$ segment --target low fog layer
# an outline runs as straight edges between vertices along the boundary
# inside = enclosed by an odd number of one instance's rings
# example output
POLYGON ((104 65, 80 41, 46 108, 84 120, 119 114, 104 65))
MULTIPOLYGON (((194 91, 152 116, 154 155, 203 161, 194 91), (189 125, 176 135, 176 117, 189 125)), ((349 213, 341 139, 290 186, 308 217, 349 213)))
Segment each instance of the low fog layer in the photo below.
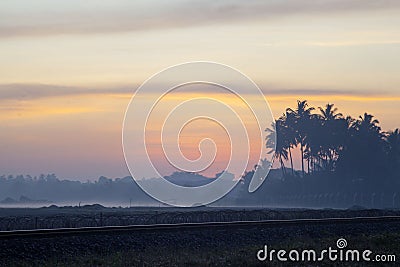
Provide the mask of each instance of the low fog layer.
MULTIPOLYGON (((300 171, 294 171, 295 177, 283 177, 280 169, 272 169, 263 185, 254 193, 248 193, 248 186, 253 172, 249 172, 237 186, 227 195, 209 206, 246 206, 275 207, 348 208, 355 205, 370 208, 400 208, 400 190, 396 191, 394 187, 388 187, 374 188, 364 185, 359 181, 352 181, 345 186, 341 181, 336 182, 325 178, 315 178, 311 180, 304 181, 300 171)), ((60 180, 53 174, 36 177, 26 176, 0 176, 0 207, 35 207, 48 206, 53 204, 78 206, 87 204, 98 203, 108 206, 156 206, 163 205, 148 196, 142 191, 131 177, 117 178, 113 179, 102 177, 93 182, 85 182, 65 180, 60 180)), ((176 173, 165 178, 174 183, 186 186, 197 186, 212 182, 214 178, 208 178, 197 174, 187 173, 176 173)), ((152 182, 150 178, 147 182, 152 182)))

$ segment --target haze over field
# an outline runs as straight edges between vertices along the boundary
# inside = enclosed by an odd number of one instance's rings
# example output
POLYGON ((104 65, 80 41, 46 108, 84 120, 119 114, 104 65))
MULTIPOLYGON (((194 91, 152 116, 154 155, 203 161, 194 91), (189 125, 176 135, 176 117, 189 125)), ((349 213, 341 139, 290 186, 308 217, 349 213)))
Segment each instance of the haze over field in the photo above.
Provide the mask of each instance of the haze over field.
MULTIPOLYGON (((0 2, 0 150, 0 174, 25 174, 56 173, 59 178, 93 180, 100 176, 123 177, 130 175, 125 165, 121 144, 121 128, 125 109, 136 88, 151 75, 171 65, 194 60, 216 61, 237 68, 255 81, 262 90, 276 118, 298 99, 307 99, 310 105, 317 107, 334 102, 341 112, 356 117, 366 112, 378 118, 383 131, 397 128, 400 102, 400 2, 393 0, 366 0, 362 1, 326 0, 317 1, 301 0, 261 1, 244 2, 240 1, 126 1, 52 1, 48 0, 30 1, 19 0, 0 2)), ((189 128, 183 145, 189 159, 198 157, 197 140, 208 132, 219 133, 215 125, 205 125, 189 128)), ((237 104, 232 96, 207 91, 208 96, 219 98, 232 105, 237 104)), ((227 156, 223 152, 216 167, 204 174, 211 176, 221 169, 227 156)), ((300 169, 299 155, 295 156, 294 168, 300 169)), ((222 132, 216 139, 224 137, 222 132)))

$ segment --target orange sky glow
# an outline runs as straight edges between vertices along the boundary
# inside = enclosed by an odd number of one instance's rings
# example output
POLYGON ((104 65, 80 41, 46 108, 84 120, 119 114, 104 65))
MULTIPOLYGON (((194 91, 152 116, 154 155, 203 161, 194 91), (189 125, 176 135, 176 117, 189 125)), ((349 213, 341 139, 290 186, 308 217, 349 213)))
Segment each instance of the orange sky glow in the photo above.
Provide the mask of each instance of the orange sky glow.
MULTIPOLYGON (((54 172, 72 178, 78 179, 82 171, 76 166, 76 176, 73 176, 75 166, 83 164, 96 171, 87 171, 86 176, 95 178, 100 175, 119 176, 124 176, 129 174, 124 164, 121 141, 122 122, 125 109, 133 94, 90 94, 66 96, 48 97, 30 100, 13 101, 9 100, 2 101, 3 110, 0 115, 2 123, 0 134, 1 140, 8 140, 2 144, 2 162, 7 166, 10 173, 20 173, 21 164, 27 170, 32 169, 38 172, 54 172), (20 166, 16 167, 12 168, 14 162, 20 162, 20 166)), ((274 117, 279 117, 287 107, 294 107, 297 99, 307 99, 312 106, 322 106, 329 102, 335 104, 343 114, 357 117, 364 111, 374 114, 380 121, 383 130, 395 129, 398 125, 398 106, 400 106, 400 97, 328 95, 276 95, 265 95, 271 107, 274 117)), ((180 143, 183 154, 191 160, 196 159, 199 155, 198 145, 200 140, 206 137, 212 138, 217 145, 217 155, 215 163, 202 174, 212 177, 217 172, 222 170, 229 158, 231 149, 228 136, 217 124, 207 121, 188 124, 181 133, 180 143)), ((155 128, 148 136, 148 146, 151 157, 159 159, 159 168, 166 170, 165 174, 172 170, 163 161, 163 152, 160 145, 160 134, 161 122, 156 119, 150 125, 155 128)), ((241 106, 234 97, 208 93, 207 96, 222 100, 232 105, 241 106)), ((173 103, 187 99, 188 95, 182 94, 180 99, 176 94, 169 99, 173 103)), ((250 169, 258 160, 253 154, 248 165, 250 169)), ((250 144, 256 148, 261 144, 250 144)), ((294 167, 300 167, 297 160, 294 167)))
MULTIPOLYGON (((369 0, 359 1, 329 0, 312 1, 306 0, 250 1, 225 0, 217 1, 181 1, 65 0, 56 1, 46 0, 0 1, 0 175, 55 173, 62 179, 93 180, 100 176, 121 177, 129 175, 123 156, 121 135, 125 110, 136 89, 152 75, 170 66, 191 61, 210 61, 225 64, 241 71, 260 87, 276 118, 283 114, 287 107, 294 107, 297 100, 308 100, 310 105, 316 107, 334 103, 341 113, 356 118, 365 112, 372 114, 378 119, 383 130, 387 131, 399 128, 400 86, 400 1, 381 1, 369 0)), ((188 124, 182 131, 180 141, 182 153, 189 159, 196 159, 200 154, 198 144, 204 137, 213 137, 218 152, 213 166, 202 173, 213 177, 215 172, 223 170, 232 149, 225 131, 216 123, 198 120, 188 124)), ((169 95, 159 113, 165 113, 167 109, 185 99, 204 96, 221 101, 239 110, 251 136, 256 133, 252 117, 238 97, 212 91, 204 92, 182 92, 169 95)), ((167 165, 160 146, 160 129, 162 122, 159 117, 154 117, 147 126, 150 156, 155 159, 159 168, 167 172, 172 170, 167 165)), ((263 141, 252 136, 249 170, 259 159, 253 152, 264 146, 263 141)), ((295 155, 295 167, 299 168, 298 156, 295 155)))

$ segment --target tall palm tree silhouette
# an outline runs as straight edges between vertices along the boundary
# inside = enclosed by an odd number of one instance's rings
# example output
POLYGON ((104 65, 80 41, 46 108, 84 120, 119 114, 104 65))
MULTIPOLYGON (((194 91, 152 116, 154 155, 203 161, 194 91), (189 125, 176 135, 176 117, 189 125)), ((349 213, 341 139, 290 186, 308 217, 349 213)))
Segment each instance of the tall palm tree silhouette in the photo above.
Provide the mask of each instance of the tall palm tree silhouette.
POLYGON ((345 122, 342 113, 338 113, 338 108, 334 107, 334 104, 327 103, 324 108, 320 107, 318 108, 321 114, 317 115, 320 120, 319 137, 320 141, 320 155, 323 159, 324 165, 324 169, 329 170, 333 170, 334 166, 335 159, 337 159, 339 151, 344 138, 343 133, 345 132, 343 126, 345 122))
POLYGON ((266 148, 268 148, 271 150, 267 151, 268 154, 275 153, 273 161, 278 159, 281 166, 282 174, 285 175, 286 173, 284 162, 284 160, 288 160, 288 153, 285 146, 285 139, 286 139, 284 135, 284 124, 282 120, 278 119, 276 122, 271 125, 272 127, 265 130, 267 132, 266 141, 266 148))
POLYGON ((287 112, 293 115, 295 119, 296 139, 297 143, 300 144, 301 156, 302 175, 304 176, 305 174, 304 161, 306 144, 306 140, 309 129, 310 121, 312 116, 311 113, 314 109, 313 107, 308 107, 307 99, 303 101, 297 100, 297 106, 295 109, 287 108, 287 112))
POLYGON ((281 137, 284 138, 284 142, 283 140, 285 150, 289 151, 288 152, 291 166, 291 170, 293 177, 294 175, 294 170, 292 152, 292 148, 296 146, 296 139, 295 122, 295 118, 294 114, 287 111, 278 119, 282 122, 282 133, 281 137))

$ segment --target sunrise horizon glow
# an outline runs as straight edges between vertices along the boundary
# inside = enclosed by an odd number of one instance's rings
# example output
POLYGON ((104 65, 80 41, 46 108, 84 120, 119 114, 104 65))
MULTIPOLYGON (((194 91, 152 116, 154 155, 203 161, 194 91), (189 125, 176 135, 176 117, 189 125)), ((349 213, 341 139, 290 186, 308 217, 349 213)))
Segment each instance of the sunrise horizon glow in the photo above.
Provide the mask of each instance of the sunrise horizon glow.
MULTIPOLYGON (((375 115, 384 131, 399 129, 398 108, 400 104, 400 1, 320 1, 290 0, 246 3, 239 1, 196 1, 190 5, 182 1, 143 1, 133 4, 129 1, 54 1, 43 0, 32 2, 19 0, 0 2, 0 136, 1 140, 0 175, 55 173, 59 178, 84 181, 95 180, 100 176, 120 177, 129 176, 122 153, 121 134, 125 109, 136 89, 148 78, 167 67, 181 63, 200 60, 217 62, 234 67, 248 76, 259 86, 270 105, 275 119, 282 115, 286 108, 295 106, 297 100, 307 100, 311 106, 317 107, 332 103, 344 114, 357 118, 365 112, 375 115), (198 6, 195 13, 192 5, 198 6)), ((203 135, 202 130, 196 129, 185 133, 183 144, 188 157, 194 159, 198 155, 197 142, 203 135)), ((237 104, 231 96, 213 92, 203 92, 208 96, 222 99, 233 105, 237 104)), ((220 169, 218 165, 204 175, 210 176, 220 169)), ((192 92, 174 95, 178 101, 192 92)), ((225 152, 217 159, 223 162, 227 156, 225 152)), ((295 168, 299 169, 298 155, 295 155, 295 168)))

